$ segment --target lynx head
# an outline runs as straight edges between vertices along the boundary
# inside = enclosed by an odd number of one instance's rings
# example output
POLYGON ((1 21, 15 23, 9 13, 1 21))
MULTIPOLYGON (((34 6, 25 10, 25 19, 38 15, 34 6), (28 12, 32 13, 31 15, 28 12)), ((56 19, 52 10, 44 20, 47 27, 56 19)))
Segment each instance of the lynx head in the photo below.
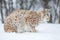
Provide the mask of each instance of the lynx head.
POLYGON ((50 20, 50 14, 49 9, 44 9, 46 10, 39 11, 37 12, 40 17, 41 21, 39 22, 43 23, 51 21, 50 20))

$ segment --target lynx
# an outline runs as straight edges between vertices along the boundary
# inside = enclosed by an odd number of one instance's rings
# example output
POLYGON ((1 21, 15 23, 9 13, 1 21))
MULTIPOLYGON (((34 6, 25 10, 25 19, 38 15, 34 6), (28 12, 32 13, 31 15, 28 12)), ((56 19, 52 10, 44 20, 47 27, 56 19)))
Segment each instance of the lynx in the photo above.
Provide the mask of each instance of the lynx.
POLYGON ((19 33, 24 32, 36 32, 35 28, 38 24, 39 25, 40 22, 45 20, 48 21, 50 20, 50 16, 48 11, 47 10, 43 11, 38 11, 34 12, 36 11, 24 10, 18 10, 14 11, 9 15, 7 17, 4 21, 4 31, 7 32, 15 32, 19 33))

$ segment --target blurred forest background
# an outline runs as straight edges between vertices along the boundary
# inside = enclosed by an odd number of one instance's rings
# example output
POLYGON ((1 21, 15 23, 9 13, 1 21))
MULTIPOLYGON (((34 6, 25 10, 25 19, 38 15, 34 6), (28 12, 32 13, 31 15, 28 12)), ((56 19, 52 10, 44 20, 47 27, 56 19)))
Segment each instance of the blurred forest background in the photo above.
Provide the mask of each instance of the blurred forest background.
POLYGON ((50 9, 50 14, 51 12, 50 17, 50 23, 60 23, 60 0, 0 0, 0 19, 2 22, 3 23, 5 18, 9 15, 9 13, 15 10, 20 9, 24 9, 28 10, 37 11, 42 9, 46 9, 44 8, 49 9, 50 9))

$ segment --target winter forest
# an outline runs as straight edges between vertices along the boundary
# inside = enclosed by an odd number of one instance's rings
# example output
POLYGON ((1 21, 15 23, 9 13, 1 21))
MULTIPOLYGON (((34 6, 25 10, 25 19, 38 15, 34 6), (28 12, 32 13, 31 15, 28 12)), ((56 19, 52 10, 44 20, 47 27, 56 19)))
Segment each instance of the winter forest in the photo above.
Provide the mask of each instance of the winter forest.
POLYGON ((4 22, 4 20, 9 14, 11 12, 18 9, 22 9, 26 10, 24 9, 28 10, 37 11, 42 9, 46 9, 44 8, 49 9, 50 9, 50 22, 48 23, 60 23, 60 0, 0 0, 0 19, 3 24, 4 22))
MULTIPOLYGON (((0 40, 60 40, 60 0, 0 0, 0 40), (26 25, 24 25, 24 21, 22 20, 23 22, 20 21, 20 20, 17 21, 17 23, 15 21, 12 21, 13 23, 10 22, 7 22, 5 23, 5 21, 4 21, 8 15, 10 15, 11 12, 15 11, 15 10, 20 10, 20 9, 23 9, 23 10, 32 10, 32 12, 35 12, 35 11, 40 11, 40 10, 43 10, 44 11, 45 9, 49 9, 50 16, 49 17, 50 19, 48 23, 39 23, 39 25, 36 26, 36 27, 32 26, 31 25, 29 26, 29 25, 26 26, 26 25), (30 29, 31 30, 33 29, 33 31, 31 32, 31 31, 28 31, 30 29), (19 21, 21 24, 19 24, 19 21), (8 25, 5 25, 5 24, 8 24, 8 25), (14 31, 11 31, 11 30, 14 30, 14 31), (19 32, 20 30, 21 32, 19 32), (12 24, 14 24, 12 25, 12 24), (15 25, 15 24, 17 24, 15 25), (23 25, 21 26, 21 25, 23 25), (5 23, 5 24, 4 24, 5 23), (10 23, 10 24, 9 24, 10 23), (31 26, 31 27, 30 26, 31 26), (21 29, 21 30, 20 29, 21 29), (23 29, 23 30, 22 29, 23 29), (36 29, 36 30, 35 29, 36 29), (7 30, 7 31, 6 31, 7 30), (16 31, 17 30, 17 31, 16 31), (22 30, 22 31, 21 30, 22 30), (26 31, 27 30, 27 31, 26 31), (34 30, 35 30, 35 31, 34 30), (9 32, 8 32, 9 31, 9 32), (11 31, 11 32, 10 31, 11 31), (18 31, 18 32, 17 32, 18 31)), ((39 17, 40 19, 41 15, 39 16, 38 15, 35 15, 35 16, 38 16, 38 17, 36 17, 37 18, 39 17)), ((14 17, 14 13, 12 17, 10 16, 12 18, 12 20, 14 19, 13 17, 14 17)), ((21 19, 23 19, 21 16, 18 16, 21 17, 21 19)), ((33 23, 32 21, 29 21, 33 23)), ((20 12, 21 13, 24 11, 20 12)), ((30 14, 28 16, 30 16, 30 14)), ((35 23, 36 21, 34 21, 35 23)), ((33 13, 30 13, 33 14, 33 13)), ((32 17, 33 20, 33 17, 32 17)), ((10 19, 8 20, 9 21, 10 19)), ((31 18, 29 20, 30 20, 31 18)), ((24 12, 25 13, 25 12, 24 12)), ((37 13, 36 14, 37 14, 37 13)), ((19 15, 19 14, 18 14, 19 15)), ((47 15, 47 14, 46 14, 47 15)), ((48 14, 49 15, 49 14, 48 14)), ((34 16, 34 15, 33 15, 34 16)), ((15 16, 16 17, 16 16, 15 16)), ((45 17, 45 16, 44 16, 45 17)), ((17 17, 18 18, 18 17, 17 17)), ((28 18, 29 18, 29 17, 28 18)), ((37 19, 38 20, 38 19, 37 19)), ((33 24, 32 24, 33 25, 33 24)))

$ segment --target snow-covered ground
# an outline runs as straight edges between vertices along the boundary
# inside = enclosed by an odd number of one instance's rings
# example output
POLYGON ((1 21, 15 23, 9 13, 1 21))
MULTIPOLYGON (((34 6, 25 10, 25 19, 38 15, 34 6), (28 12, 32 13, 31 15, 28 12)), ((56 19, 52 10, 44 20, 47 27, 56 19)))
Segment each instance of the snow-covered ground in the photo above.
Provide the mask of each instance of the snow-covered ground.
POLYGON ((0 40, 60 40, 60 24, 46 24, 48 23, 44 24, 40 24, 37 28, 36 26, 36 30, 38 30, 38 32, 34 33, 27 32, 21 33, 8 33, 4 32, 3 26, 4 27, 2 23, 0 21, 0 40))

